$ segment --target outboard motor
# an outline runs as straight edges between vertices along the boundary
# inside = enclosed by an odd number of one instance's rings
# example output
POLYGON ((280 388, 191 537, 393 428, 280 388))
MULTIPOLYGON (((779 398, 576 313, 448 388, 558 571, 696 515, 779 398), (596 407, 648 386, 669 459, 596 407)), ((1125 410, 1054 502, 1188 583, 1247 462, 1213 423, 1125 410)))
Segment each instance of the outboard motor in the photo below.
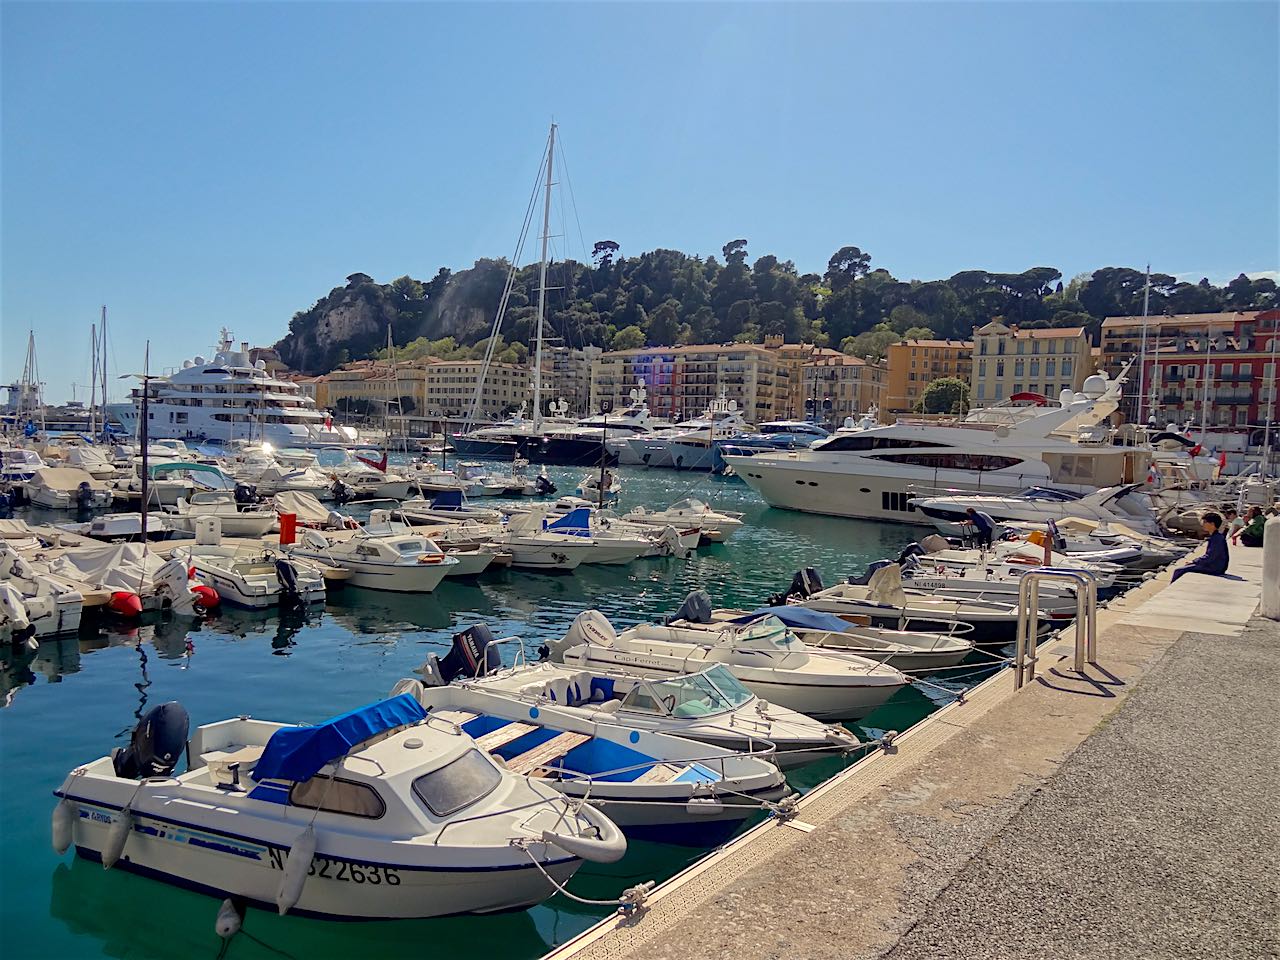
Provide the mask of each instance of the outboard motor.
POLYGON ((538 496, 547 496, 554 495, 557 491, 557 487, 544 472, 537 476, 535 483, 535 491, 538 496))
POLYGON ((918 542, 912 542, 905 547, 901 552, 896 562, 900 564, 905 563, 909 558, 921 556, 925 553, 924 549, 918 542))
MULTIPOLYGON (((870 564, 862 575, 858 577, 849 577, 847 581, 850 585, 868 585, 875 572, 893 562, 886 559, 881 559, 870 564)), ((911 562, 913 563, 917 562, 912 557, 911 562)))
POLYGON ((562 638, 550 640, 539 648, 540 659, 563 663, 566 651, 578 646, 598 646, 611 647, 616 639, 616 632, 606 616, 598 610, 585 610, 576 618, 562 638))
POLYGON ((709 594, 703 590, 698 590, 690 593, 672 617, 667 619, 665 623, 669 624, 677 620, 684 620, 691 623, 705 624, 711 622, 712 604, 709 594))
POLYGON ((354 494, 354 490, 340 479, 335 479, 332 488, 332 493, 336 502, 340 504, 346 503, 353 499, 354 494))
POLYGON ((242 506, 254 504, 258 501, 256 485, 243 482, 237 482, 234 491, 234 499, 237 505, 242 506))
POLYGON ((300 598, 297 569, 291 561, 284 559, 276 559, 275 564, 275 569, 277 580, 281 588, 282 598, 297 602, 300 598))
POLYGON ((450 652, 441 658, 433 654, 429 655, 423 669, 425 686, 443 686, 460 677, 477 677, 499 669, 502 665, 499 650, 493 644, 494 638, 486 624, 479 624, 454 635, 450 652))
POLYGON ((172 774, 187 744, 189 729, 189 714, 178 701, 169 701, 150 710, 133 730, 129 746, 112 750, 111 757, 116 775, 125 779, 144 779, 150 777, 167 777, 172 774))
POLYGON ((76 494, 76 504, 81 509, 88 509, 93 506, 94 492, 90 484, 86 481, 79 483, 76 494))
POLYGON ((823 582, 816 568, 808 567, 796 572, 788 589, 781 593, 768 597, 767 606, 783 606, 792 599, 805 599, 823 589, 823 582))

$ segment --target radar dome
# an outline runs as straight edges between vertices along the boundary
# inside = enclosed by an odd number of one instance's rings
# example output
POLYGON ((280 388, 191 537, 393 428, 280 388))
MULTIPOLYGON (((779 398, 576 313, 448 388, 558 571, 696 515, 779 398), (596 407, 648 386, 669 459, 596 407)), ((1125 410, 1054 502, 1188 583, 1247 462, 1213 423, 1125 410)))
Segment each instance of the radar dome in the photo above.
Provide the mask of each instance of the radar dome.
POLYGON ((266 370, 266 362, 262 359, 258 359, 254 364, 254 368, 258 370, 266 370))
POLYGON ((182 365, 182 369, 189 369, 193 366, 193 362, 190 360, 184 360, 182 365))
POLYGON ((1096 374, 1086 378, 1082 387, 1081 392, 1090 399, 1095 399, 1102 396, 1106 392, 1108 385, 1106 377, 1096 374))
POLYGON ((193 365, 199 366, 207 363, 206 359, 202 356, 199 355, 194 358, 193 365))
POLYGON ((1072 390, 1064 388, 1060 393, 1059 400, 1061 406, 1065 407, 1070 405, 1074 399, 1074 394, 1072 390))

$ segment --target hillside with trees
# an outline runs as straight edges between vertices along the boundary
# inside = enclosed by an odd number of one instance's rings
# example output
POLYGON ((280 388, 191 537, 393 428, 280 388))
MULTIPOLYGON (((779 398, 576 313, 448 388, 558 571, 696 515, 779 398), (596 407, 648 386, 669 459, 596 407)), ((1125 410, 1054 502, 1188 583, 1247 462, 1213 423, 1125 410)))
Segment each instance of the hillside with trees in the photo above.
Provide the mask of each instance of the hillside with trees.
MULTIPOLYGON (((1096 338, 1103 317, 1142 313, 1145 272, 1127 267, 1106 267, 1068 279, 1052 266, 1033 267, 1018 274, 970 270, 939 280, 899 280, 855 245, 836 250, 823 273, 800 273, 793 262, 767 254, 751 260, 745 238, 725 243, 720 256, 701 257, 663 248, 627 258, 616 241, 596 242, 591 263, 564 261, 553 264, 548 278, 547 332, 569 346, 597 345, 610 349, 711 342, 761 342, 769 335, 833 346, 857 356, 882 357, 889 344, 905 337, 963 338, 996 316, 1025 327, 1085 325, 1096 338)), ((483 259, 463 271, 442 268, 428 282, 404 276, 385 284, 359 272, 290 321, 288 335, 275 346, 285 364, 308 373, 321 373, 349 360, 378 355, 390 323, 397 347, 409 346, 409 355, 481 356, 512 272, 506 259, 483 259)), ((1151 315, 1263 309, 1279 306, 1275 281, 1240 276, 1223 286, 1151 274, 1151 315)), ((497 356, 522 361, 534 336, 539 266, 532 263, 513 272, 497 356)))

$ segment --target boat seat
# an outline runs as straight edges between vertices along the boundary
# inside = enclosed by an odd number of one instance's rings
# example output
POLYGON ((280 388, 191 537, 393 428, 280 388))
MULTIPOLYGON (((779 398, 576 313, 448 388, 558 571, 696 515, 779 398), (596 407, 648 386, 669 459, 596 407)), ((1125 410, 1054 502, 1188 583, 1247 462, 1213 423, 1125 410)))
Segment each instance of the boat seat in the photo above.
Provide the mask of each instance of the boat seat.
POLYGON ((591 736, 587 734, 564 732, 530 750, 507 761, 508 770, 521 775, 531 774, 535 771, 541 772, 541 768, 562 757, 574 748, 590 740, 591 736))
POLYGON ((637 783, 666 783, 674 781, 685 768, 668 763, 657 763, 632 782, 637 783))
POLYGON ((240 786, 244 785, 257 762, 265 749, 265 745, 254 745, 246 746, 228 745, 236 749, 214 750, 201 754, 201 758, 209 772, 211 782, 215 785, 233 785, 237 780, 231 766, 238 764, 240 786))
POLYGON ((491 752, 500 748, 539 728, 535 725, 517 722, 511 722, 477 738, 476 742, 479 747, 487 752, 491 752))

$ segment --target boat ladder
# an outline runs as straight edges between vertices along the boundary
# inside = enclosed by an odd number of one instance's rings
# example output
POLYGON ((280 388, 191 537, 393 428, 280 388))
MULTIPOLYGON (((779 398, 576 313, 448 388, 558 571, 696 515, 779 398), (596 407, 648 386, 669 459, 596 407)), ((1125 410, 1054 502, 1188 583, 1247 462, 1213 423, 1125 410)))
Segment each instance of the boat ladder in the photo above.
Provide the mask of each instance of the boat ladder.
POLYGON ((1075 587, 1076 599, 1074 670, 1083 674, 1086 663, 1096 665, 1097 603, 1097 581, 1092 574, 1081 569, 1042 567, 1027 572, 1021 579, 1019 587, 1016 645, 1013 667, 1016 691, 1035 678, 1039 621, 1039 584, 1044 581, 1055 581, 1075 587))

